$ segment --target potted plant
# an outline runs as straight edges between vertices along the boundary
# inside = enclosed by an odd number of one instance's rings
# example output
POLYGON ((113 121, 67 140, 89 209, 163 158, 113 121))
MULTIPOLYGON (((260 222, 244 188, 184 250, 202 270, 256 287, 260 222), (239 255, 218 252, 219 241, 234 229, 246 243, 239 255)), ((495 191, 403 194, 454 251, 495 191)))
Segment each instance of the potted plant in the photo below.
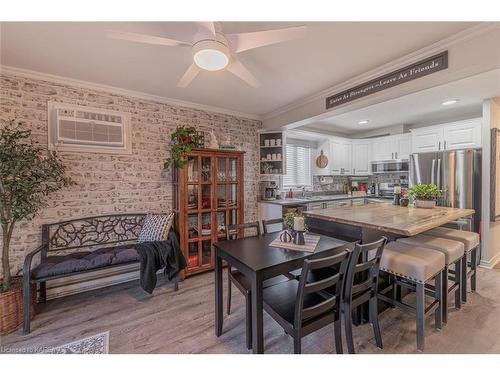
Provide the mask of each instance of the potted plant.
POLYGON ((421 208, 434 208, 436 205, 436 199, 442 195, 442 190, 439 190, 435 184, 416 184, 409 190, 409 194, 415 199, 416 203, 416 207, 421 208))
POLYGON ((55 152, 48 152, 37 144, 31 138, 31 131, 24 129, 21 123, 3 121, 0 125, 0 223, 2 231, 2 276, 0 280, 0 336, 15 330, 22 322, 22 277, 12 277, 10 261, 10 245, 14 227, 19 221, 32 219, 42 207, 46 205, 47 196, 51 193, 75 183, 66 175, 66 168, 60 161, 55 152))
POLYGON ((203 134, 199 132, 193 127, 178 126, 171 136, 171 142, 170 157, 165 161, 164 166, 166 168, 174 167, 183 168, 186 164, 186 155, 190 153, 193 149, 198 148, 203 146, 204 140, 203 134))

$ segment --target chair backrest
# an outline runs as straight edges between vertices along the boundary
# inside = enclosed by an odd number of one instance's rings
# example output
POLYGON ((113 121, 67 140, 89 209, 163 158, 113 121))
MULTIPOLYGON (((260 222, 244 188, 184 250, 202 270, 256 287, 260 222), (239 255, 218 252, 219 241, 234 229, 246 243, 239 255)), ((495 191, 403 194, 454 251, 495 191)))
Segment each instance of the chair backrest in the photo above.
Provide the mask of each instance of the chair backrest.
POLYGON ((316 318, 336 307, 340 309, 340 304, 342 296, 344 278, 348 263, 349 254, 346 250, 341 253, 333 256, 310 260, 305 260, 302 268, 302 272, 300 277, 295 308, 295 320, 294 324, 296 328, 301 327, 304 321, 316 318), (324 299, 315 304, 304 307, 304 301, 307 295, 312 293, 316 293, 324 296, 324 299), (320 269, 325 269, 332 270, 321 278, 315 277, 313 282, 309 281, 311 272, 320 269), (322 293, 327 290, 335 290, 335 293, 322 293))
MULTIPOLYGON (((268 231, 268 226, 275 224, 281 224, 279 223, 283 224, 283 218, 280 218, 276 219, 262 220, 262 225, 264 234, 270 233, 268 231)), ((282 224, 282 229, 283 229, 283 225, 282 224)))
POLYGON ((227 225, 225 229, 226 229, 226 239, 230 241, 231 237, 236 238, 238 237, 242 230, 249 229, 255 229, 256 233, 255 235, 246 235, 246 233, 245 232, 243 237, 248 237, 259 236, 261 235, 260 224, 258 221, 254 221, 256 222, 252 222, 240 224, 235 224, 227 225))
POLYGON ((379 240, 371 243, 363 244, 356 243, 350 257, 345 279, 345 287, 344 300, 352 301, 353 295, 357 299, 373 297, 377 292, 378 279, 381 256, 388 238, 383 237, 379 240))

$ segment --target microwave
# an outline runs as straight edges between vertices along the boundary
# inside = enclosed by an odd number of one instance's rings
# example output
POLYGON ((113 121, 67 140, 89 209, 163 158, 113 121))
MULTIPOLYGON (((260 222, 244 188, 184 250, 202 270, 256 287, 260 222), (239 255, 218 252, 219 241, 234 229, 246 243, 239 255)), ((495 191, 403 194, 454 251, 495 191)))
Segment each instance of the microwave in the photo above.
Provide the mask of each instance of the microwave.
POLYGON ((377 161, 371 163, 372 169, 372 174, 392 173, 397 172, 409 172, 409 162, 406 158, 402 160, 397 160, 377 161))

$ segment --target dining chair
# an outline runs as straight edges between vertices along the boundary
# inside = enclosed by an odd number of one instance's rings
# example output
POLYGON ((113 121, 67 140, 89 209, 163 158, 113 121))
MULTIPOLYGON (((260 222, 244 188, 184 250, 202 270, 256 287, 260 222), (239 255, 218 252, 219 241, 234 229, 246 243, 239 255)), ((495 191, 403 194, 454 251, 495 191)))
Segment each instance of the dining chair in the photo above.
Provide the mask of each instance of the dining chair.
POLYGON ((347 267, 349 254, 346 250, 341 253, 333 256, 310 260, 305 260, 302 269, 302 273, 299 281, 294 279, 268 287, 263 290, 263 302, 265 311, 294 339, 294 354, 301 354, 301 339, 313 332, 333 323, 335 340, 336 352, 342 355, 341 316, 341 303, 345 271, 347 267), (324 269, 330 270, 329 275, 322 279, 310 282, 310 271, 324 269), (328 294, 322 293, 328 289, 335 289, 335 294, 328 294))
POLYGON ((276 219, 262 220, 262 225, 264 233, 265 234, 270 233, 269 230, 270 229, 269 226, 276 224, 282 224, 282 228, 281 231, 283 229, 283 225, 284 221, 283 218, 278 218, 276 219))
MULTIPOLYGON (((251 282, 245 275, 238 270, 228 266, 228 279, 227 310, 227 314, 230 315, 231 307, 231 284, 235 285, 245 298, 246 312, 246 344, 248 349, 252 348, 251 301, 251 282)), ((237 238, 239 233, 243 232, 243 237, 256 237, 261 235, 260 226, 260 222, 256 221, 247 223, 227 225, 226 228, 226 239, 229 240, 237 238), (248 231, 253 229, 255 234, 248 235, 248 231)), ((263 282, 263 287, 265 287, 289 280, 287 277, 281 275, 276 277, 268 279, 263 282)))
POLYGON ((355 309, 368 301, 369 317, 369 321, 373 328, 376 343, 377 347, 382 348, 382 340, 378 318, 378 300, 377 296, 378 288, 378 279, 380 263, 387 238, 383 237, 379 240, 371 243, 363 244, 355 243, 352 249, 345 279, 345 287, 343 299, 343 310, 345 326, 345 331, 348 353, 355 354, 352 329, 352 314, 355 309))

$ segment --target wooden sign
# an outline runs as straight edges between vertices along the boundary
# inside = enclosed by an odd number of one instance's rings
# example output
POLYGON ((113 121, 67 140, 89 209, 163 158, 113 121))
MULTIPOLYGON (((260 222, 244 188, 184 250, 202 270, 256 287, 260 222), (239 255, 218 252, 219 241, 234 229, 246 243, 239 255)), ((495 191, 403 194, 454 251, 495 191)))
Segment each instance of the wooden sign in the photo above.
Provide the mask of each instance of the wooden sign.
POLYGON ((352 88, 326 98, 326 110, 340 105, 360 98, 398 85, 442 70, 448 68, 448 50, 436 55, 420 61, 391 73, 387 74, 352 88))

